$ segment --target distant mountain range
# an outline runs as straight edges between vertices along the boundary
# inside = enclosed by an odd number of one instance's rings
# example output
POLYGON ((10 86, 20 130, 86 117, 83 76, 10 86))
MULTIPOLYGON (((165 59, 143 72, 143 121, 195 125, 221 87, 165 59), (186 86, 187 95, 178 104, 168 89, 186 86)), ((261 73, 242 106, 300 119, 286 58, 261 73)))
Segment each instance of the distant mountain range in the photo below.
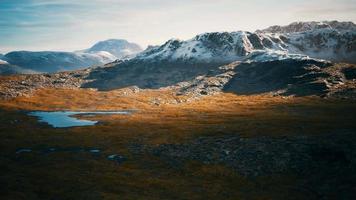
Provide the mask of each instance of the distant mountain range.
MULTIPOLYGON (((341 62, 356 63, 356 25, 351 22, 324 21, 326 22, 296 22, 286 26, 272 26, 268 28, 254 32, 241 31, 231 32, 217 32, 200 34, 189 40, 184 41, 176 39, 172 39, 159 46, 150 46, 144 51, 136 44, 123 40, 114 39, 98 42, 89 49, 73 52, 35 52, 21 51, 11 52, 0 58, 5 61, 10 65, 16 65, 21 73, 21 69, 37 72, 54 72, 81 69, 93 66, 98 66, 112 62, 118 59, 131 59, 130 63, 168 63, 176 65, 187 64, 207 64, 212 65, 229 63, 235 61, 263 61, 290 58, 303 58, 307 57, 328 60, 336 62, 341 62)), ((117 65, 114 62, 111 66, 117 65)), ((22 71, 26 73, 30 71, 22 71)))
MULTIPOLYGON (((308 95, 313 94, 321 95, 347 87, 348 81, 345 77, 343 69, 334 65, 329 61, 356 63, 356 37, 355 24, 348 22, 298 22, 286 26, 272 27, 252 33, 244 31, 204 33, 185 41, 174 39, 168 41, 162 45, 150 47, 129 60, 110 63, 104 68, 92 69, 87 78, 90 82, 85 83, 81 87, 95 88, 102 90, 109 90, 133 86, 141 88, 157 89, 165 87, 173 87, 184 93, 189 92, 196 94, 210 94, 216 91, 231 91, 241 94, 247 94, 277 91, 284 94, 308 95)), ((355 71, 354 66, 345 71, 355 71)), ((347 94, 354 91, 350 89, 347 94)))
POLYGON ((138 52, 143 50, 136 44, 127 42, 126 40, 117 40, 111 39, 109 40, 99 42, 92 47, 84 51, 70 52, 44 51, 39 52, 23 51, 16 51, 10 52, 5 55, 0 55, 0 74, 23 73, 50 73, 62 71, 75 70, 101 65, 120 59, 127 58, 136 54, 138 52))
POLYGON ((96 53, 104 51, 108 52, 113 55, 118 59, 129 58, 135 55, 143 50, 138 44, 128 42, 127 40, 117 39, 108 39, 110 40, 101 41, 95 44, 95 45, 88 49, 83 51, 85 53, 96 53))
MULTIPOLYGON (((89 49, 74 53, 56 52, 18 52, 6 54, 3 59, 8 62, 5 72, 11 74, 11 65, 29 66, 37 72, 47 70, 39 67, 38 63, 45 63, 40 66, 52 67, 53 71, 78 69, 82 67, 74 67, 66 64, 66 68, 55 66, 52 62, 67 63, 79 63, 83 67, 94 65, 94 61, 101 59, 99 63, 104 63, 119 55, 126 59, 116 60, 100 67, 46 76, 38 75, 28 76, 28 84, 34 87, 45 85, 52 87, 71 87, 94 88, 100 90, 110 90, 134 86, 144 89, 153 89, 170 88, 178 94, 188 94, 193 97, 212 94, 223 91, 246 95, 253 94, 269 93, 285 95, 296 95, 300 96, 311 95, 330 96, 346 98, 356 98, 356 65, 356 33, 355 24, 351 22, 298 22, 285 26, 274 26, 254 32, 241 31, 231 32, 217 32, 200 34, 189 40, 184 41, 172 39, 159 46, 151 46, 138 54, 139 49, 134 46, 128 47, 126 42, 109 40, 105 42, 100 42, 89 49), (56 79, 57 75, 65 77, 59 84, 56 79), (36 83, 44 79, 44 83, 36 83)), ((3 88, 13 88, 12 83, 3 88)), ((17 92, 7 96, 17 96, 17 92)), ((21 81, 17 87, 22 88, 21 81)))

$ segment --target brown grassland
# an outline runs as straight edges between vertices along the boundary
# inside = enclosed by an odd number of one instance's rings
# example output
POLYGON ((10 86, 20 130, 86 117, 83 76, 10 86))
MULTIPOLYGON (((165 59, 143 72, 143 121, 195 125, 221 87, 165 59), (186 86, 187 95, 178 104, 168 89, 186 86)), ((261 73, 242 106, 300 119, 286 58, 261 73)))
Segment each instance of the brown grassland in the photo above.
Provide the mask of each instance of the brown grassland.
POLYGON ((30 97, 19 97, 15 99, 0 102, 0 162, 1 178, 0 199, 287 199, 308 199, 310 193, 297 191, 293 186, 300 178, 292 174, 277 175, 252 179, 245 178, 226 166, 218 165, 208 165, 198 162, 187 162, 181 169, 173 168, 152 155, 132 155, 128 149, 128 145, 136 142, 152 145, 168 143, 179 143, 203 136, 231 134, 237 134, 243 137, 257 137, 261 136, 276 137, 295 135, 314 135, 332 133, 347 130, 356 131, 356 105, 353 101, 323 99, 316 97, 275 97, 268 95, 241 96, 227 93, 204 97, 198 100, 177 104, 152 104, 152 99, 159 99, 163 102, 168 102, 173 99, 183 100, 187 97, 176 96, 170 91, 161 91, 149 90, 127 95, 120 91, 101 92, 83 89, 74 90, 64 89, 42 89, 30 97), (112 115, 87 117, 100 121, 99 125, 88 127, 62 128, 52 128, 45 124, 37 122, 36 118, 25 115, 28 110, 119 110, 131 109, 137 110, 132 115, 112 115), (103 154, 118 154, 126 156, 128 160, 119 165, 111 161, 83 153, 58 152, 47 156, 35 154, 15 155, 18 148, 40 148, 42 147, 93 147, 101 149, 103 154))

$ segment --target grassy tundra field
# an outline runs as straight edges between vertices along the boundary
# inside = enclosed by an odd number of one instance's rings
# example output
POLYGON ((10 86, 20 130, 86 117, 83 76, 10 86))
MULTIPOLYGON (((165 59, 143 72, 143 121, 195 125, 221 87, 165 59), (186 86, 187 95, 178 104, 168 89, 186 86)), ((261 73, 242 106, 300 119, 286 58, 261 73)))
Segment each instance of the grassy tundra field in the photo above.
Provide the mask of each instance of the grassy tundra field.
MULTIPOLYGON (((145 90, 137 93, 128 95, 121 90, 105 92, 83 89, 41 89, 30 97, 22 97, 0 101, 0 169, 1 199, 74 199, 143 199, 341 199, 350 199, 356 196, 353 152, 345 152, 354 142, 356 126, 356 105, 353 101, 325 99, 317 97, 275 97, 268 95, 239 96, 234 94, 224 93, 205 97, 191 102, 185 97, 173 95, 170 91, 145 90), (35 117, 28 116, 27 112, 35 110, 126 110, 135 110, 131 115, 103 115, 83 117, 100 121, 98 125, 85 127, 61 128, 54 128, 44 123, 39 123, 35 117), (255 166, 247 157, 240 166, 229 165, 228 161, 221 159, 220 150, 210 146, 221 139, 239 137, 240 144, 259 151, 261 160, 255 166), (304 148, 305 145, 314 151, 296 149, 302 153, 295 153, 287 147, 279 148, 280 144, 290 140, 304 148), (270 168, 259 169, 270 164, 270 160, 281 153, 291 155, 286 165, 272 162, 270 168), (202 148, 206 153, 213 152, 208 160, 205 156, 191 158, 189 151, 192 146, 193 152, 199 152, 202 148), (262 146, 278 146, 276 152, 265 152, 262 146), (310 154, 311 164, 299 162, 306 154, 310 154), (306 144, 303 138, 311 138, 316 143, 306 144), (120 155, 119 159, 108 159, 110 155, 120 155), (160 104, 150 103, 156 99, 160 99, 160 104), (179 104, 167 103, 173 101, 185 101, 179 104), (324 144, 322 149, 314 147, 320 144, 324 144), (195 147, 189 144, 193 141, 197 141, 195 147)), ((233 152, 224 150, 228 159, 233 152)))

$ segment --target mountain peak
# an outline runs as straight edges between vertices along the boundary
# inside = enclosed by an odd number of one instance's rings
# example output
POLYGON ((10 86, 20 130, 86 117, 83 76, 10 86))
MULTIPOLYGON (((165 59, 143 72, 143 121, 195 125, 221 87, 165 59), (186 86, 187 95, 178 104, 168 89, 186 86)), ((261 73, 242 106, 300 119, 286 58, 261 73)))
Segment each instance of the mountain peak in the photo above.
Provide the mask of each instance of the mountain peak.
MULTIPOLYGON (((176 39, 172 39, 160 46, 151 47, 136 56, 135 59, 155 62, 158 61, 168 61, 172 62, 179 61, 185 61, 199 63, 222 63, 243 60, 250 54, 258 51, 258 55, 262 51, 275 51, 284 52, 290 54, 298 54, 308 56, 319 59, 326 59, 341 62, 350 62, 355 63, 356 50, 353 42, 356 34, 356 25, 352 22, 325 21, 323 22, 294 22, 286 26, 275 26, 259 31, 253 33, 245 31, 225 32, 212 32, 200 34, 189 40, 184 41, 176 39)), ((275 57, 283 57, 284 53, 280 54, 273 54, 268 52, 258 58, 275 57)))
POLYGON ((135 43, 131 43, 126 40, 122 39, 110 39, 98 42, 95 44, 90 48, 84 51, 87 53, 94 53, 101 52, 105 51, 110 53, 115 56, 119 59, 130 56, 134 55, 142 51, 142 49, 139 45, 135 43))

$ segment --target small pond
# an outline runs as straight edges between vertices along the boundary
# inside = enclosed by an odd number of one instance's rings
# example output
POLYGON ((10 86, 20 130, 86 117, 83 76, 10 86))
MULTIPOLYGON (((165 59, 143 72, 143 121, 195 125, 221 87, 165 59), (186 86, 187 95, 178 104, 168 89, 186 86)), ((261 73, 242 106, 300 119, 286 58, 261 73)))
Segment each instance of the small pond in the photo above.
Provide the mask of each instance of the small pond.
POLYGON ((55 128, 64 128, 68 127, 85 126, 92 126, 98 123, 98 121, 79 119, 75 117, 76 115, 85 116, 106 115, 112 115, 121 114, 126 115, 131 113, 131 111, 99 111, 95 112, 71 111, 36 111, 28 113, 29 116, 33 116, 37 117, 39 122, 44 122, 50 125, 55 128))

